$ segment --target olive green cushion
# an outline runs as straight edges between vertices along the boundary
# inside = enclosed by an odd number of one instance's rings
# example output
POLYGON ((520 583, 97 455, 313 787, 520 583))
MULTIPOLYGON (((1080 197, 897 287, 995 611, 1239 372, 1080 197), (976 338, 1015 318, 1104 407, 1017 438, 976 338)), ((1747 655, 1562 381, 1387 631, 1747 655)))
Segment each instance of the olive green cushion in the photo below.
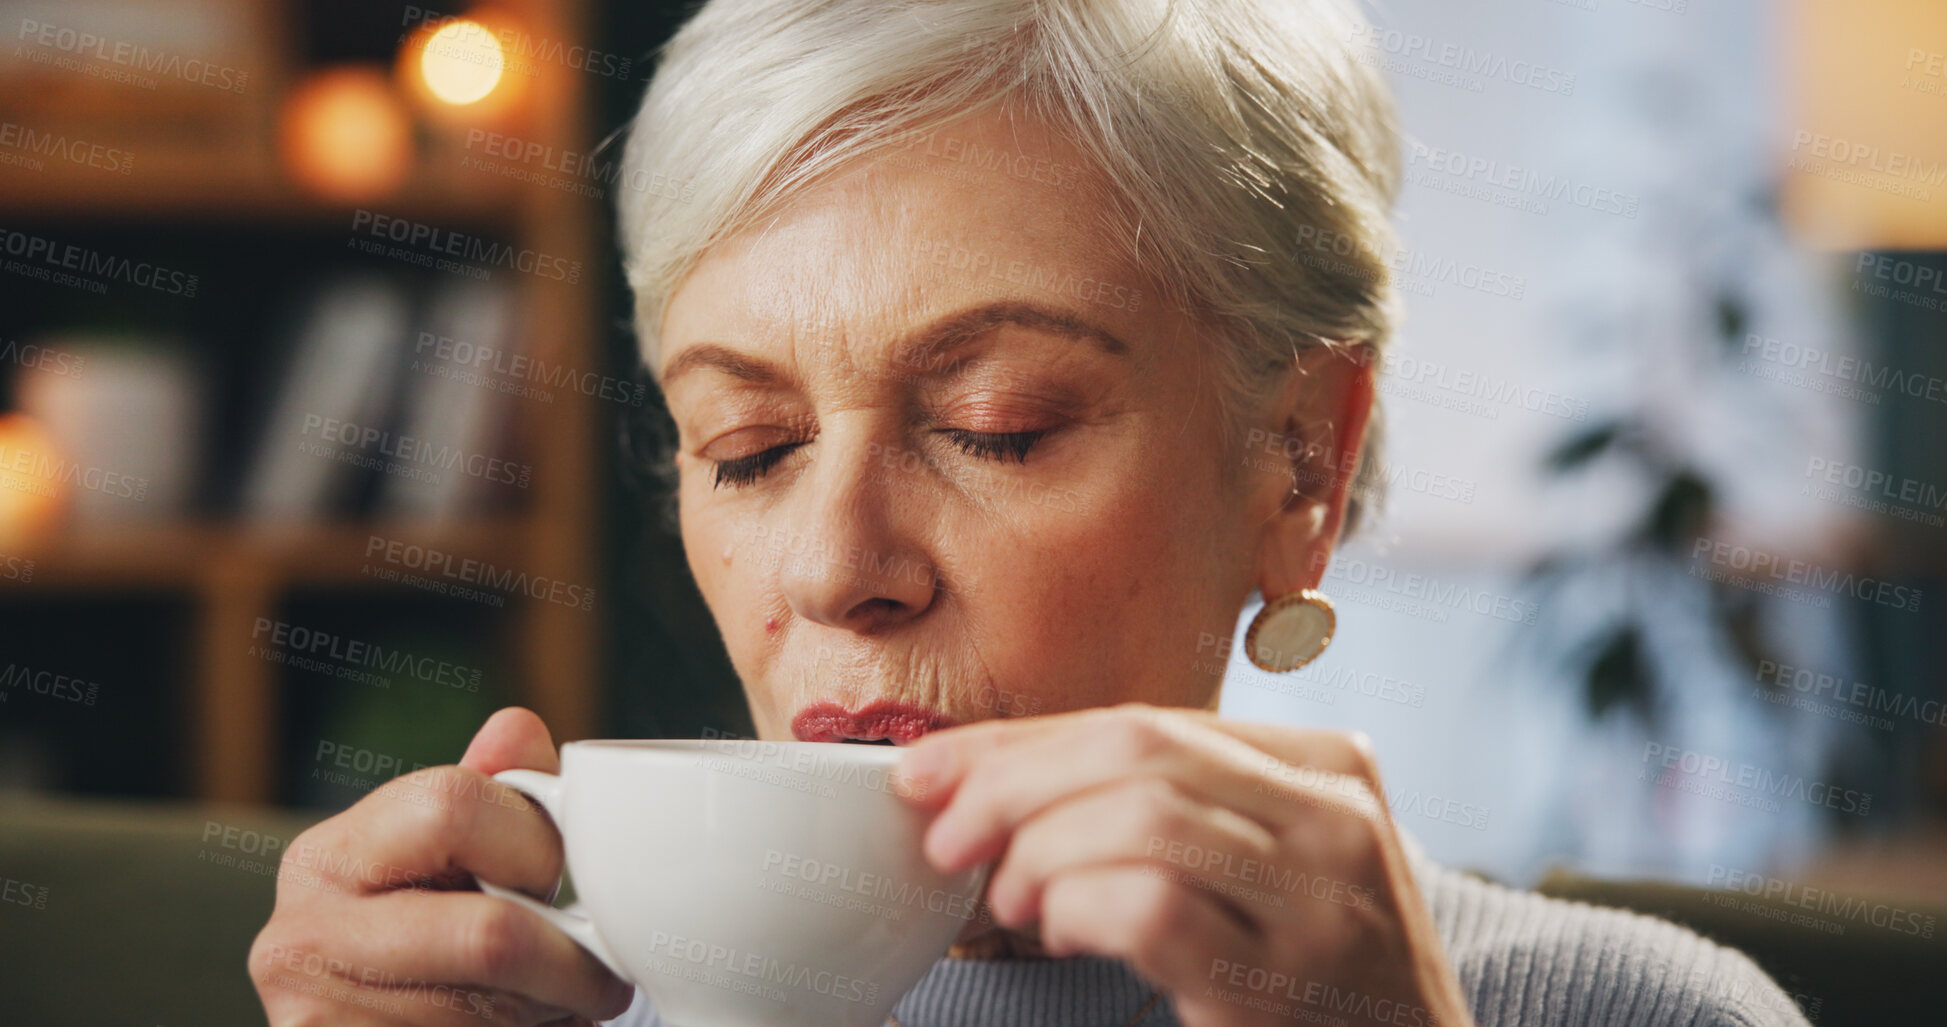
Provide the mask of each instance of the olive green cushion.
MULTIPOLYGON (((86 1026, 263 1024, 264 1017, 244 967, 247 951, 272 908, 276 868, 283 847, 320 816, 257 808, 69 801, 0 802, 0 1022, 86 1026)), ((1893 903, 1911 918, 1938 918, 1930 939, 1849 918, 1842 933, 1780 921, 1738 895, 1657 883, 1602 881, 1557 872, 1538 889, 1558 897, 1635 910, 1675 921, 1752 956, 1822 1023, 1936 1024, 1947 999, 1947 901, 1937 904, 1893 903)))
POLYGON ((1798 889, 1789 894, 1798 904, 1731 891, 1697 889, 1657 882, 1597 880, 1556 871, 1537 890, 1556 897, 1627 909, 1671 920, 1751 957, 1794 997, 1815 1023, 1899 1026, 1947 1024, 1947 906, 1947 895, 1931 902, 1834 893, 1823 903, 1819 894, 1798 889))
POLYGON ((0 1022, 97 1026, 263 1024, 266 1019, 244 967, 249 946, 272 909, 277 861, 284 845, 316 818, 257 809, 179 805, 0 801, 0 991, 0 1022))

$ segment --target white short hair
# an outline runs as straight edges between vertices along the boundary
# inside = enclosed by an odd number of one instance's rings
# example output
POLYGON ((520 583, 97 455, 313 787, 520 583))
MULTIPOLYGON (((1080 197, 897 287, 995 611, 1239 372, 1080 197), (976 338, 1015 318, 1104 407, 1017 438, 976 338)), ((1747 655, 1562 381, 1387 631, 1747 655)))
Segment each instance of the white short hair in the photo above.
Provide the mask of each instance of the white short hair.
MULTIPOLYGON (((1389 216, 1400 176, 1398 134, 1390 94, 1362 45, 1366 22, 1346 0, 709 0, 667 43, 627 142, 618 192, 619 229, 644 360, 656 368, 661 316, 672 291, 709 246, 770 213, 833 167, 991 105, 1008 104, 1048 122, 1077 146, 1105 184, 1128 260, 1165 287, 1168 298, 1213 328, 1231 430, 1302 346, 1364 343, 1378 357, 1398 316, 1388 265, 1397 248, 1389 216)), ((1376 409, 1351 490, 1345 529, 1356 526, 1378 483, 1379 420, 1376 409)))

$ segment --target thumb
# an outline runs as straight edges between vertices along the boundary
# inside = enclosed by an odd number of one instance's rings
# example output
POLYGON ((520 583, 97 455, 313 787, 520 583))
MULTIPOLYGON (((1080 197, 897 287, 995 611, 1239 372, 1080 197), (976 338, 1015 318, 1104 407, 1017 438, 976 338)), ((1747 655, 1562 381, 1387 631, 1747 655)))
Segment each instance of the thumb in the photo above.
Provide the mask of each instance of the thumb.
POLYGON ((506 707, 490 716, 473 738, 459 765, 490 775, 509 769, 529 769, 552 773, 559 773, 558 755, 546 725, 533 711, 520 707, 506 707))

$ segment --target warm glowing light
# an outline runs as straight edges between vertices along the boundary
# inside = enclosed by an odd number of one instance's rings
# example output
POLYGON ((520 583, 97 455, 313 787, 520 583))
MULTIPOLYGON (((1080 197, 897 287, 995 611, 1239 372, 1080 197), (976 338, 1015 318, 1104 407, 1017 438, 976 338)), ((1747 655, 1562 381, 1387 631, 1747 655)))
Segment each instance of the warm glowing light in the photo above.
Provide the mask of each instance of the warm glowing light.
POLYGON ((472 104, 486 97, 501 81, 506 61, 500 42, 489 29, 475 21, 461 19, 444 24, 426 40, 420 62, 420 71, 426 86, 433 95, 446 102, 456 105, 472 104))
POLYGON ((530 84, 551 69, 566 69, 568 58, 539 64, 525 58, 529 52, 549 53, 545 46, 538 46, 521 19, 492 2, 470 7, 463 17, 439 15, 421 22, 400 45, 393 67, 399 94, 408 99, 425 125, 438 137, 482 127, 509 128, 522 109, 530 84))
POLYGON ((1947 166, 1947 75, 1941 52, 1947 36, 1947 6, 1936 0, 1849 0, 1845 4, 1799 0, 1781 7, 1784 50, 1773 63, 1784 72, 1788 101, 1777 132, 1781 207, 1786 221, 1801 243, 1829 250, 1910 249, 1947 249, 1947 202, 1943 202, 1940 169, 1947 166))
POLYGON ((12 546, 27 542, 48 531, 58 518, 66 497, 66 485, 63 477, 64 463, 49 432, 37 421, 23 414, 0 414, 0 451, 9 458, 0 462, 0 544, 12 546))
POLYGON ((286 102, 282 116, 281 146, 286 166, 294 178, 307 188, 330 198, 354 202, 381 197, 395 189, 409 175, 414 158, 410 118, 382 71, 375 68, 349 67, 320 72, 295 91, 286 102))

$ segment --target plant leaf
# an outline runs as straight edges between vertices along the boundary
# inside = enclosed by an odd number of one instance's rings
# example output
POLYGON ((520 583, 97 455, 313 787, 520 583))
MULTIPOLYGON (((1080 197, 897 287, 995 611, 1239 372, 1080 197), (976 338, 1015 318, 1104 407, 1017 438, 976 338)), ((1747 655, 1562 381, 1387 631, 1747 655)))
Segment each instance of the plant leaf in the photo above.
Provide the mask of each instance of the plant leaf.
POLYGON ((1552 473, 1565 473, 1586 464, 1613 445, 1621 435, 1622 425, 1614 420, 1597 424, 1569 438, 1550 451, 1545 458, 1545 464, 1552 473))
POLYGON ((1754 674, 1768 657, 1769 652, 1763 627, 1762 608, 1758 594, 1717 582, 1712 588, 1715 608, 1724 636, 1746 670, 1754 674))
POLYGON ((1674 556, 1680 556, 1709 525, 1714 507, 1714 490, 1709 481, 1686 467, 1672 475, 1665 483, 1637 532, 1637 540, 1653 549, 1674 556))
POLYGON ((1592 719, 1600 719, 1610 710, 1618 706, 1628 706, 1646 719, 1651 708, 1652 683, 1642 648, 1642 638, 1639 626, 1631 621, 1612 631, 1602 643, 1585 676, 1585 701, 1592 719))
POLYGON ((1727 346, 1734 347, 1741 343, 1748 323, 1748 312, 1744 300, 1726 291, 1719 294, 1716 304, 1716 318, 1719 335, 1727 346))

